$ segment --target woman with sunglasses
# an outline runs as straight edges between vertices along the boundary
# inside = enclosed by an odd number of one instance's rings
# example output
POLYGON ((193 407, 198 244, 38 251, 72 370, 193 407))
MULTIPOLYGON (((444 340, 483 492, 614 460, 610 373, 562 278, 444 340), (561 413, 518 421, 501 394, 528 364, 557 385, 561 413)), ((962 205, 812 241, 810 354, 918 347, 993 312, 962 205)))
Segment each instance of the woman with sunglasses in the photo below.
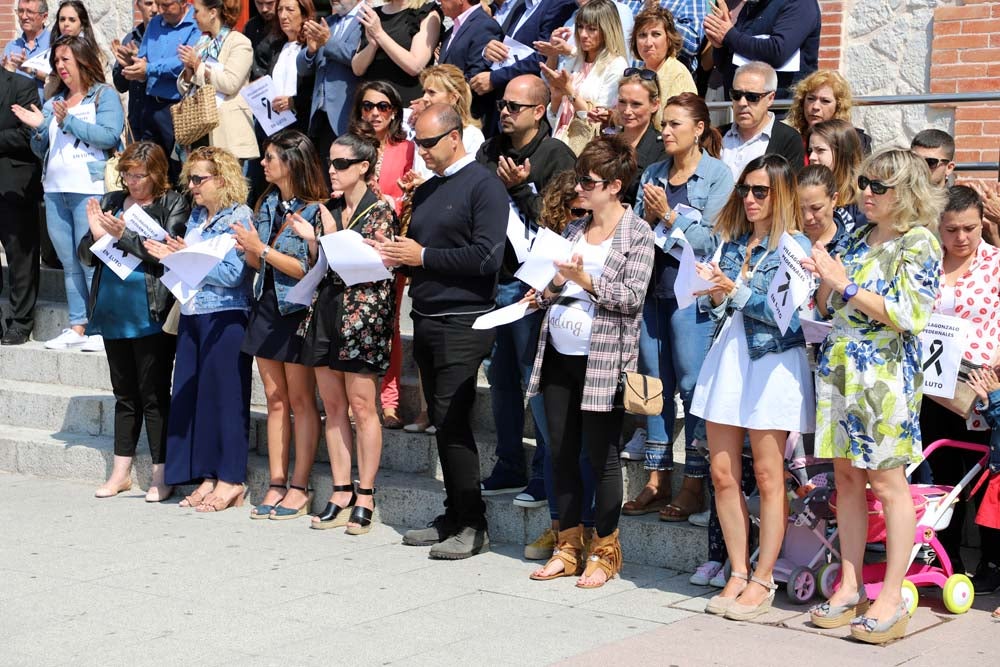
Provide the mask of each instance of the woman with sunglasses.
MULTIPOLYGON (((177 485, 198 482, 196 490, 179 503, 181 507, 193 507, 200 512, 214 512, 243 505, 248 456, 251 357, 241 351, 252 301, 253 272, 245 260, 245 253, 234 246, 196 287, 194 294, 180 306, 173 388, 167 433, 166 484, 177 485)), ((157 260, 190 245, 234 232, 234 226, 253 231, 253 211, 245 205, 249 188, 237 158, 229 152, 210 146, 193 150, 182 168, 181 182, 186 184, 194 204, 184 237, 169 237, 163 242, 147 240, 144 246, 157 260)))
MULTIPOLYGON (((849 82, 838 72, 833 70, 820 70, 812 73, 801 80, 794 86, 792 103, 784 121, 805 137, 816 124, 835 119, 851 123, 853 100, 849 82)), ((855 128, 852 124, 851 128, 855 133, 860 147, 865 155, 870 154, 872 149, 872 139, 862 128, 855 128)))
POLYGON ((832 316, 833 328, 823 344, 817 372, 816 456, 833 459, 838 491, 837 516, 841 546, 842 572, 840 587, 829 600, 811 610, 813 624, 827 629, 851 624, 851 636, 865 642, 880 643, 903 636, 909 617, 901 592, 915 531, 915 514, 905 474, 906 466, 921 459, 920 409, 923 375, 919 333, 925 328, 939 294, 942 250, 932 230, 945 206, 945 192, 931 185, 925 162, 907 150, 889 149, 869 157, 863 164, 857 181, 867 224, 856 228, 834 256, 818 245, 803 264, 822 280, 815 298, 820 314, 832 316), (883 505, 887 535, 884 582, 876 600, 868 602, 862 574, 868 520, 866 485, 883 505))
POLYGON ((256 203, 254 230, 234 227, 238 250, 243 252, 248 265, 257 272, 254 288, 254 300, 242 349, 243 353, 256 358, 267 404, 267 440, 270 478, 268 490, 260 504, 251 510, 251 519, 295 519, 308 513, 311 502, 310 475, 319 435, 320 421, 315 400, 315 381, 312 369, 301 363, 302 337, 297 333, 306 314, 306 307, 286 300, 289 291, 305 274, 310 266, 307 243, 296 227, 316 225, 323 210, 322 203, 328 196, 326 182, 313 143, 297 130, 284 129, 276 133, 264 142, 263 174, 269 186, 256 203), (295 468, 289 481, 288 474, 293 413, 295 436, 295 468))
POLYGON ((621 200, 624 188, 635 177, 636 165, 633 149, 619 136, 604 136, 591 141, 581 154, 575 168, 581 204, 591 214, 568 225, 562 235, 574 245, 571 256, 557 264, 556 274, 541 293, 530 291, 524 298, 547 310, 541 329, 527 396, 543 393, 547 417, 560 525, 557 549, 546 565, 531 574, 531 579, 544 580, 576 575, 578 588, 599 588, 621 571, 622 556, 618 533, 623 484, 618 448, 625 410, 616 404, 620 374, 636 368, 638 330, 643 301, 653 266, 653 234, 648 224, 636 216, 621 200), (580 467, 581 452, 586 450, 597 483, 595 529, 585 570, 581 521, 585 502, 580 467))
MULTIPOLYGON (((320 285, 305 323, 306 339, 302 361, 315 369, 317 383, 326 414, 325 433, 333 480, 333 493, 323 512, 313 518, 311 528, 326 529, 346 526, 346 533, 356 535, 367 533, 371 528, 374 506, 375 481, 382 451, 382 434, 377 411, 378 377, 389 368, 395 305, 392 279, 348 286, 331 269, 320 285), (351 481, 351 451, 355 443, 349 408, 356 424, 356 450, 359 484, 356 490, 351 481)), ((308 243, 310 258, 317 257, 317 237, 343 230, 352 230, 368 240, 374 240, 377 233, 389 237, 399 231, 395 216, 388 202, 376 196, 368 185, 374 174, 378 151, 378 142, 349 133, 336 138, 330 149, 330 177, 334 190, 345 193, 330 204, 331 217, 322 219, 313 233, 304 225, 299 231, 308 243)))
POLYGON ((837 205, 850 220, 852 224, 864 224, 863 214, 858 205, 858 192, 856 184, 859 166, 864 158, 861 144, 853 126, 847 121, 836 119, 817 123, 808 129, 805 136, 808 163, 826 166, 832 171, 837 185, 837 205))
MULTIPOLYGON (((658 84, 660 99, 665 100, 685 92, 697 93, 697 89, 690 70, 675 57, 681 50, 683 40, 676 28, 674 18, 670 11, 653 2, 646 4, 636 16, 634 26, 630 38, 630 50, 635 59, 642 62, 644 68, 655 73, 658 84)), ((660 113, 658 109, 653 119, 654 128, 658 131, 662 128, 660 113)))
POLYGON ((635 205, 638 192, 640 179, 647 167, 665 158, 663 143, 653 121, 658 114, 660 97, 656 73, 649 69, 627 68, 618 83, 618 96, 615 119, 619 124, 621 136, 632 146, 636 154, 637 166, 636 178, 627 186, 623 199, 626 204, 635 205))
POLYGON ((812 433, 815 415, 811 373, 797 313, 782 334, 766 294, 779 269, 779 242, 786 232, 807 254, 811 244, 801 232, 801 217, 793 170, 786 159, 774 154, 753 159, 742 172, 734 191, 719 215, 714 227, 723 242, 719 261, 698 266, 698 272, 716 286, 700 295, 698 307, 720 323, 717 335, 701 367, 689 412, 705 420, 716 506, 732 571, 723 591, 709 601, 705 611, 734 620, 750 620, 768 611, 774 598, 773 570, 781 548, 787 516, 784 476, 784 448, 789 432, 812 433), (760 501, 760 547, 755 571, 751 574, 747 509, 741 486, 744 442, 748 434, 760 501))
MULTIPOLYGON (((693 513, 700 512, 704 503, 704 482, 709 466, 695 446, 696 433, 704 429, 699 419, 690 414, 692 396, 701 366, 710 346, 713 326, 710 318, 693 304, 681 309, 673 291, 680 260, 668 253, 677 247, 676 239, 668 239, 656 253, 653 278, 645 303, 639 342, 641 371, 659 378, 664 382, 664 406, 661 414, 647 417, 645 426, 622 453, 622 457, 643 459, 650 478, 638 497, 623 506, 623 514, 636 515, 658 512, 661 521, 684 521, 693 513), (672 398, 679 391, 685 410, 685 451, 684 482, 678 498, 671 500, 672 446, 676 408, 672 398)), ((709 111, 703 100, 694 93, 683 93, 668 100, 664 110, 662 138, 666 159, 651 166, 643 173, 635 212, 654 227, 662 222, 666 230, 681 229, 698 258, 710 258, 717 247, 713 227, 734 186, 729 168, 718 159, 722 138, 710 123, 709 111)))

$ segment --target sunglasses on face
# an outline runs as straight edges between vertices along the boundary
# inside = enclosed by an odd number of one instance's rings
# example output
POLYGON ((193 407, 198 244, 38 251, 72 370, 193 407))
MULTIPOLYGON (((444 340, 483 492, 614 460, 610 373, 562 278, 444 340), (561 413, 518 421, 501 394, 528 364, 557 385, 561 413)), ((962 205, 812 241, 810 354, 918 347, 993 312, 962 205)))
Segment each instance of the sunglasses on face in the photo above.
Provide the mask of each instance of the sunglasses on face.
POLYGON ((748 103, 755 104, 774 91, 756 92, 745 91, 736 89, 730 89, 730 98, 732 102, 737 102, 745 98, 748 103))
POLYGON ((754 199, 758 201, 765 200, 769 195, 771 189, 770 186, 740 184, 735 187, 735 190, 740 199, 745 199, 747 195, 752 193, 754 199))
POLYGON ((462 128, 460 127, 455 127, 441 134, 432 137, 422 138, 414 138, 414 143, 421 148, 430 149, 437 145, 441 139, 448 135, 452 132, 457 131, 461 132, 462 128))
POLYGON ((570 211, 572 216, 575 218, 581 218, 587 215, 589 211, 583 208, 572 208, 570 211))
POLYGON ((594 179, 588 176, 582 176, 578 175, 576 178, 576 182, 584 191, 593 191, 598 184, 608 183, 603 179, 594 179))
POLYGON ((364 161, 362 158, 336 158, 328 160, 328 166, 338 171, 342 171, 347 169, 351 166, 364 161))
POLYGON ((943 158, 923 157, 924 160, 928 166, 931 171, 935 170, 940 166, 948 164, 950 161, 949 159, 943 158))
POLYGON ((496 107, 499 112, 506 110, 512 115, 516 115, 525 109, 534 107, 539 105, 533 104, 519 103, 504 99, 499 99, 496 103, 496 107))
POLYGON ((206 176, 191 174, 188 178, 188 182, 193 185, 198 186, 202 185, 205 181, 211 180, 215 175, 204 175, 206 176))
POLYGON ((393 110, 393 106, 388 102, 379 102, 363 101, 361 104, 361 108, 363 112, 370 112, 376 108, 381 113, 387 113, 393 110))
POLYGON ((890 189, 894 187, 883 183, 880 181, 869 179, 867 176, 860 175, 857 180, 859 190, 863 191, 869 188, 874 195, 883 195, 890 189))

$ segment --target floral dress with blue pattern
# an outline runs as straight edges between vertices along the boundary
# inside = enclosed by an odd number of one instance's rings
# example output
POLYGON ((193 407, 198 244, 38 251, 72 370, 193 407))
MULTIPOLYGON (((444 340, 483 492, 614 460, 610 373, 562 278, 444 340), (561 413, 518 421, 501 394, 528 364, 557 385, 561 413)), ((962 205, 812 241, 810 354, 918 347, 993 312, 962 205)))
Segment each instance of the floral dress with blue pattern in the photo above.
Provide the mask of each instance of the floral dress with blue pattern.
POLYGON ((845 238, 838 251, 850 277, 859 287, 883 296, 888 317, 900 332, 867 316, 835 292, 830 298, 833 328, 822 347, 816 375, 817 387, 816 452, 821 458, 847 458, 857 468, 881 470, 907 465, 923 459, 919 419, 923 379, 919 334, 929 321, 939 289, 942 250, 932 231, 917 226, 902 236, 871 248, 867 241, 874 224, 858 228, 845 238))

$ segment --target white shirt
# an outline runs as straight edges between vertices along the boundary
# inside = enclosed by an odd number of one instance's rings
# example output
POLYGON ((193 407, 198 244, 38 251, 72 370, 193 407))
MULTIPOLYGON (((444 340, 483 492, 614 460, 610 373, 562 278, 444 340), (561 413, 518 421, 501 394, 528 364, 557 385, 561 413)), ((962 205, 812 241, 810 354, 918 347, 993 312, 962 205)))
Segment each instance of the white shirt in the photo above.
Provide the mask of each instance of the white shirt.
POLYGON ((743 170, 747 164, 756 158, 764 155, 769 144, 775 121, 775 115, 768 111, 770 120, 762 131, 748 140, 744 141, 739 132, 739 128, 734 121, 729 131, 723 136, 721 159, 731 170, 734 180, 738 182, 743 170))
MULTIPOLYGON (((595 314, 596 307, 588 293, 574 283, 567 283, 565 288, 548 310, 548 333, 552 343, 560 354, 572 356, 585 356, 589 354, 591 331, 595 314)), ((613 239, 609 238, 599 245, 588 244, 582 236, 574 245, 572 253, 582 255, 584 272, 592 276, 600 274, 606 261, 613 239)))
POLYGON ((948 286, 942 281, 940 285, 940 299, 935 312, 945 315, 952 316, 956 316, 956 290, 954 285, 948 286))
MULTIPOLYGON (((463 129, 463 145, 468 155, 473 159, 479 148, 485 140, 483 133, 479 128, 472 126, 468 126, 463 129)), ((428 169, 418 150, 415 150, 413 170, 420 176, 425 179, 435 176, 437 174, 428 169)), ((449 172, 444 175, 451 175, 449 172)))
POLYGON ((296 65, 296 57, 303 46, 297 42, 287 42, 281 49, 272 72, 272 78, 277 96, 295 96, 297 92, 297 81, 298 75, 296 65))

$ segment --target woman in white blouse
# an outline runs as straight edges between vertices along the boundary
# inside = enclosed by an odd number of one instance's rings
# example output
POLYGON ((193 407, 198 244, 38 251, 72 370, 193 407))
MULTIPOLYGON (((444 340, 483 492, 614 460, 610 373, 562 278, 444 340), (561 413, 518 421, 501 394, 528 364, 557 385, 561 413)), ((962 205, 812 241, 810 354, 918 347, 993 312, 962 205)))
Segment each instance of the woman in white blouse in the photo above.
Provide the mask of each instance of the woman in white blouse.
POLYGON ((300 130, 307 124, 310 105, 312 84, 300 87, 300 79, 296 65, 296 57, 306 41, 302 29, 305 21, 315 18, 315 10, 312 0, 279 0, 276 11, 277 27, 284 36, 284 41, 271 63, 270 72, 275 88, 275 96, 272 100, 272 109, 278 112, 289 110, 295 113, 297 117, 295 127, 300 130))

